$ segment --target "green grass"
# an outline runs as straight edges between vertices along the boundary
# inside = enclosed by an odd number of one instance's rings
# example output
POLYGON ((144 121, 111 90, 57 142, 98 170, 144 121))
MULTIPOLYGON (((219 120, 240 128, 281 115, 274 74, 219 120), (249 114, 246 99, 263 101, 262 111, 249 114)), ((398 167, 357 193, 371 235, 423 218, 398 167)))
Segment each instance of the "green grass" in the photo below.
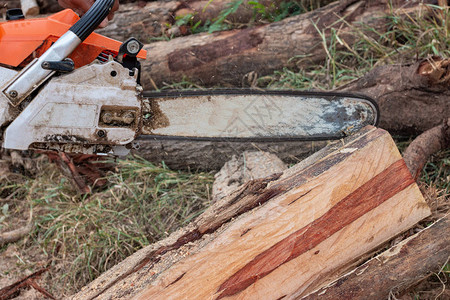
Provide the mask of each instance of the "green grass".
MULTIPOLYGON (((192 13, 176 17, 174 25, 175 26, 187 26, 192 34, 203 32, 207 32, 211 33, 219 31, 228 30, 244 26, 253 26, 268 23, 276 22, 288 17, 297 15, 320 7, 333 1, 319 0, 284 1, 277 3, 271 2, 271 3, 255 0, 246 2, 243 0, 234 0, 229 2, 227 6, 222 10, 216 18, 207 21, 203 23, 200 20, 196 21, 196 13, 192 13), (245 24, 239 24, 232 21, 232 16, 244 5, 253 11, 253 15, 250 21, 245 24)), ((204 10, 214 1, 215 0, 211 0, 205 5, 204 10)), ((167 24, 168 27, 174 26, 167 24)))

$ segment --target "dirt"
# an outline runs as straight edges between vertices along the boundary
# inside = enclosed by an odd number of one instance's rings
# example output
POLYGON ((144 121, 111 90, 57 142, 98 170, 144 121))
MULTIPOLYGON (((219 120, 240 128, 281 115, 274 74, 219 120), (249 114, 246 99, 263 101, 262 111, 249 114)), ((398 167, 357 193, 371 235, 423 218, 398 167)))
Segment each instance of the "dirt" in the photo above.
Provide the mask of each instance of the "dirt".
MULTIPOLYGON (((20 243, 8 245, 5 250, 0 253, 0 288, 4 288, 13 284, 25 277, 30 275, 35 271, 45 267, 48 263, 48 258, 39 246, 32 243, 22 242, 20 243)), ((48 299, 43 295, 32 287, 28 286, 23 288, 16 292, 12 298, 3 298, 3 295, 0 295, 0 299, 48 299)), ((35 282, 42 288, 48 291, 51 290, 51 280, 49 274, 44 273, 41 277, 36 279, 35 282)))

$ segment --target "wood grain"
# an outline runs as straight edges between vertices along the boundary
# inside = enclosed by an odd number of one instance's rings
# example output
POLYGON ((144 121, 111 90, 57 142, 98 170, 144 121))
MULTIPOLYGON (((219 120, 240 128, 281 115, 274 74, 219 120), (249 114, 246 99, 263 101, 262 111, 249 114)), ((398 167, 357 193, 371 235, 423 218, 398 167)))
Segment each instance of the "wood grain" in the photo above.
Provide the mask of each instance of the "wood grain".
POLYGON ((280 188, 280 184, 291 187, 274 197, 263 206, 236 220, 217 237, 198 252, 174 265, 146 289, 137 299, 152 298, 156 299, 173 298, 207 298, 220 299, 226 297, 276 299, 283 296, 306 291, 321 283, 320 278, 330 271, 348 263, 383 241, 407 228, 429 213, 408 170, 398 154, 392 156, 395 146, 386 134, 380 136, 381 130, 366 135, 345 148, 330 155, 302 172, 306 181, 301 180, 299 174, 286 178, 281 182, 272 182, 267 189, 280 188), (409 208, 406 199, 419 204, 409 208), (314 176, 314 169, 320 174, 314 176))
POLYGON ((322 300, 347 299, 362 299, 367 300, 388 299, 390 295, 397 296, 397 293, 419 282, 429 275, 433 272, 439 273, 450 257, 450 215, 446 215, 427 228, 412 236, 370 260, 326 286, 304 297, 294 297, 295 299, 312 300, 320 298, 322 300))
MULTIPOLYGON (((219 288, 220 295, 217 299, 236 294, 249 286, 261 278, 267 275, 280 266, 285 263, 312 249, 335 233, 353 222, 357 219, 375 208, 401 191, 402 191, 414 182, 403 160, 401 159, 394 163, 379 174, 343 199, 330 209, 323 215, 306 226, 293 233, 289 236, 258 255, 246 265, 223 283, 219 288)), ((301 196, 306 196, 308 192, 301 196)))

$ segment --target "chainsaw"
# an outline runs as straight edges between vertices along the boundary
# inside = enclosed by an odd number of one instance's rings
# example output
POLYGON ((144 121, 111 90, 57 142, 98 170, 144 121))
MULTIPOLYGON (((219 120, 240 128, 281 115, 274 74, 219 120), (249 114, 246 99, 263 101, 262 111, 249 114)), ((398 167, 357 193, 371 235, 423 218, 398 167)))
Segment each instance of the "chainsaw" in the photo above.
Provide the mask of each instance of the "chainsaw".
POLYGON ((213 89, 182 91, 144 91, 140 84, 140 60, 145 59, 147 54, 141 42, 133 37, 122 43, 93 32, 108 14, 115 0, 97 0, 81 19, 73 11, 68 9, 45 18, 25 20, 20 9, 7 10, 5 22, 0 23, 0 131, 3 148, 22 150, 35 149, 76 153, 126 155, 132 149, 137 148, 141 139, 241 140, 246 141, 326 140, 343 138, 367 125, 376 125, 379 117, 378 105, 370 98, 359 95, 324 92, 303 92, 287 90, 234 89, 213 89))

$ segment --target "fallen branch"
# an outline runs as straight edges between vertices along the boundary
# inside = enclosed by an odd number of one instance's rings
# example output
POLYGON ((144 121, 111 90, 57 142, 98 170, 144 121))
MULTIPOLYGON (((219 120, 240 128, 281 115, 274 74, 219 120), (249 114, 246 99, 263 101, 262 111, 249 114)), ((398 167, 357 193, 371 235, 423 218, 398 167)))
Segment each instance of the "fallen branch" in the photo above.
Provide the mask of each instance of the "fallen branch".
POLYGON ((421 61, 411 65, 388 65, 375 68, 359 79, 338 89, 340 90, 361 93, 370 96, 376 100, 381 110, 380 127, 386 129, 392 133, 409 134, 419 134, 440 124, 450 116, 450 59, 434 58, 421 61))
POLYGON ((41 293, 48 298, 52 299, 56 299, 51 294, 41 287, 35 282, 35 279, 39 278, 42 274, 49 270, 49 267, 39 270, 28 276, 10 285, 0 289, 0 300, 5 300, 10 298, 22 288, 29 286, 33 287, 35 289, 41 293))
POLYGON ((431 155, 439 151, 450 147, 450 117, 441 125, 428 130, 417 137, 408 147, 404 152, 403 155, 405 162, 414 178, 417 180, 425 164, 431 155))

